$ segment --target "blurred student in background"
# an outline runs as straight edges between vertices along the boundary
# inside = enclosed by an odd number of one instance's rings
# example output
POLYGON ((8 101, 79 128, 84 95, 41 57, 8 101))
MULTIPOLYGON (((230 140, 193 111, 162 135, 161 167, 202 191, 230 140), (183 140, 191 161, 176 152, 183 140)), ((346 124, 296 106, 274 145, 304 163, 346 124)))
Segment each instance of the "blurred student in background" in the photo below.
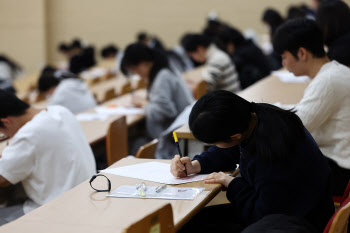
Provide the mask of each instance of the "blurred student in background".
POLYGON ((318 25, 322 31, 324 40, 328 48, 328 52, 327 54, 329 58, 347 66, 350 66, 350 8, 345 2, 338 0, 337 1, 333 0, 334 1, 325 1, 320 4, 317 12, 316 19, 318 25))
POLYGON ((207 36, 199 34, 191 34, 183 41, 183 46, 189 56, 194 60, 199 63, 206 64, 202 74, 203 78, 207 83, 209 91, 216 90, 227 90, 233 92, 238 92, 241 88, 239 80, 237 71, 229 56, 215 45, 211 41, 207 36))
POLYGON ((185 107, 192 103, 194 100, 193 96, 189 88, 180 76, 170 68, 168 59, 165 53, 158 49, 153 49, 141 43, 129 44, 125 50, 121 65, 122 72, 126 75, 137 74, 148 83, 148 101, 135 97, 132 102, 136 106, 145 106, 146 116, 146 126, 148 134, 151 138, 158 138, 163 131, 168 128, 178 115, 183 111, 185 107))
POLYGON ((57 70, 51 67, 46 67, 42 72, 39 78, 38 83, 38 88, 40 93, 49 97, 49 105, 60 105, 68 108, 71 112, 75 114, 96 107, 96 102, 93 96, 89 90, 85 82, 74 74, 64 71, 57 70))
POLYGON ((17 92, 13 86, 13 81, 20 75, 21 71, 22 71, 20 66, 16 63, 6 56, 2 55, 0 55, 0 89, 8 91, 12 93, 13 93, 17 92))

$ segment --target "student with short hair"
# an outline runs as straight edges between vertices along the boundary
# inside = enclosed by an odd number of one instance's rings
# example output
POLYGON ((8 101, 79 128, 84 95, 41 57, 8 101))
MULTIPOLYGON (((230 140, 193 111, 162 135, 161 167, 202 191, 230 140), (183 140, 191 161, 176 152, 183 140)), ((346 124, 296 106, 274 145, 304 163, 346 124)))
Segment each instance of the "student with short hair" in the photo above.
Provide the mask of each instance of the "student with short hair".
POLYGON ((215 144, 207 151, 194 157, 192 162, 186 157, 180 159, 177 154, 172 162, 171 171, 175 177, 184 176, 184 166, 188 174, 199 173, 213 173, 204 179, 206 183, 221 183, 227 188, 227 197, 231 203, 227 205, 221 205, 206 209, 193 220, 193 226, 190 220, 188 227, 195 232, 213 232, 216 226, 220 232, 242 228, 269 214, 278 213, 297 216, 305 219, 311 223, 318 229, 322 229, 327 223, 333 212, 333 204, 329 190, 329 168, 327 162, 311 136, 305 128, 300 120, 293 112, 280 109, 271 105, 250 103, 236 95, 226 91, 214 91, 202 97, 194 106, 189 118, 189 126, 194 136, 199 140, 206 143, 215 144), (240 163, 241 177, 234 178, 219 171, 229 171, 235 168, 236 163, 240 163), (195 231, 196 227, 203 230, 195 231), (196 225, 197 221, 202 227, 196 225))
MULTIPOLYGON (((146 124, 148 135, 152 138, 158 138, 163 131, 168 128, 178 115, 190 104, 194 101, 193 95, 184 81, 177 73, 170 68, 167 56, 163 51, 156 49, 152 49, 147 46, 140 43, 135 43, 127 46, 121 64, 121 70, 126 75, 135 74, 139 75, 141 79, 145 80, 148 84, 148 102, 145 108, 146 116, 146 124)), ((143 99, 134 97, 133 102, 134 106, 143 106, 147 103, 143 99)))
POLYGON ((197 34, 193 34, 187 36, 183 42, 183 46, 190 58, 199 63, 205 64, 205 68, 202 73, 203 79, 207 82, 209 91, 216 90, 227 90, 233 92, 238 92, 241 88, 237 72, 235 66, 231 61, 230 57, 224 52, 219 49, 213 44, 211 42, 209 38, 203 35, 197 34))
POLYGON ((54 69, 55 68, 46 67, 39 78, 38 83, 38 88, 40 93, 49 96, 49 105, 60 105, 65 107, 69 109, 74 114, 85 111, 92 108, 96 107, 96 102, 93 96, 89 90, 85 82, 72 73, 67 72, 54 69))
POLYGON ((50 106, 42 110, 32 107, 19 99, 14 95, 0 90, 0 132, 11 138, 9 144, 2 152, 0 159, 0 187, 4 187, 21 182, 28 198, 23 205, 0 208, 0 225, 7 223, 23 215, 48 202, 74 187, 87 179, 96 172, 96 167, 94 157, 91 149, 84 135, 79 123, 71 112, 60 106, 50 106))
POLYGON ((277 31, 273 41, 275 51, 282 56, 283 65, 296 76, 306 75, 310 77, 312 81, 305 90, 304 95, 300 102, 295 107, 296 113, 313 136, 322 152, 328 159, 332 171, 333 195, 343 195, 350 178, 350 72, 349 68, 335 61, 330 61, 324 52, 322 34, 314 21, 305 19, 296 19, 283 24, 277 31))
POLYGON ((271 105, 251 103, 233 93, 221 90, 208 93, 198 100, 192 109, 189 119, 189 127, 195 137, 200 141, 214 145, 207 151, 194 157, 192 161, 187 157, 180 158, 177 154, 171 162, 171 172, 176 177, 183 177, 186 166, 187 175, 199 173, 211 174, 205 178, 204 182, 222 184, 227 190, 227 197, 231 204, 219 205, 206 208, 186 224, 181 232, 238 232, 247 226, 270 214, 284 214, 304 218, 320 231, 325 227, 334 210, 329 184, 330 169, 324 157, 310 134, 304 127, 300 119, 291 111, 281 109, 271 105), (240 176, 234 178, 222 172, 233 170, 239 162, 240 176))

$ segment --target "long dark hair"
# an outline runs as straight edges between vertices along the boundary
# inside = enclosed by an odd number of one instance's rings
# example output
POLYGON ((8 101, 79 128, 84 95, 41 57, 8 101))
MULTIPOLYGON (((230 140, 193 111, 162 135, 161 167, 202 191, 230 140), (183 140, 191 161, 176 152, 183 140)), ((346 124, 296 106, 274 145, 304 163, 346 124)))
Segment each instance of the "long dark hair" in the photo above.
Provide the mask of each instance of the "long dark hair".
POLYGON ((128 45, 125 51, 121 64, 121 71, 126 75, 128 75, 128 67, 133 65, 137 65, 143 62, 152 62, 153 64, 149 76, 149 84, 148 89, 150 89, 156 76, 160 70, 165 68, 171 70, 167 56, 163 51, 156 49, 149 48, 149 47, 140 43, 134 43, 129 45, 128 45))
POLYGON ((323 33, 323 36, 326 44, 328 45, 340 37, 350 32, 350 9, 348 5, 342 1, 327 1, 321 3, 317 11, 316 18, 317 25, 319 26, 323 33))
POLYGON ((243 133, 248 127, 251 120, 251 113, 255 112, 258 118, 258 123, 255 129, 254 134, 251 138, 254 143, 249 143, 249 150, 250 154, 255 155, 266 161, 272 161, 280 159, 287 159, 294 151, 296 141, 305 136, 304 127, 299 117, 292 111, 284 110, 274 106, 266 104, 259 104, 251 103, 233 93, 226 91, 221 90, 210 92, 199 99, 192 109, 189 119, 189 126, 194 136, 199 140, 208 143, 215 143, 229 140, 232 135, 239 133, 243 133))

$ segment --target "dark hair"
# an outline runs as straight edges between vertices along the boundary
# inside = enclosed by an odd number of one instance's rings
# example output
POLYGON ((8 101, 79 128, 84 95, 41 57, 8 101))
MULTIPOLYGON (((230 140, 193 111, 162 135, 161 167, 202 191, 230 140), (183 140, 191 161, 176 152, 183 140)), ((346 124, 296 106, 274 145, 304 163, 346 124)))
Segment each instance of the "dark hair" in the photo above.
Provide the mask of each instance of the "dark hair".
POLYGON ((105 58, 112 56, 116 56, 116 54, 117 54, 119 50, 116 46, 112 45, 107 45, 109 46, 105 46, 101 51, 101 55, 104 59, 105 58))
POLYGON ((42 71, 40 77, 39 75, 38 84, 38 89, 40 93, 42 93, 48 91, 50 88, 55 87, 59 84, 60 81, 59 78, 55 77, 55 75, 56 69, 50 66, 46 66, 42 71))
POLYGON ((316 18, 317 25, 318 25, 323 33, 323 37, 326 44, 328 45, 337 39, 350 31, 350 8, 345 2, 341 1, 326 1, 321 3, 317 11, 316 18))
POLYGON ((58 47, 58 50, 62 52, 66 52, 70 51, 71 47, 70 49, 70 46, 64 43, 60 43, 58 47))
POLYGON ((71 46, 69 46, 73 49, 77 48, 81 49, 82 47, 81 41, 78 39, 74 39, 72 42, 71 46))
POLYGON ((240 31, 232 27, 227 27, 221 31, 218 36, 220 41, 221 41, 225 46, 230 43, 234 44, 235 47, 239 47, 242 43, 246 41, 246 40, 243 35, 240 31))
POLYGON ((306 11, 305 7, 303 6, 290 6, 288 9, 287 16, 287 20, 292 19, 298 18, 301 17, 306 17, 307 12, 306 11))
POLYGON ((8 64, 10 67, 13 73, 14 72, 19 72, 21 71, 21 67, 15 62, 11 60, 11 59, 4 55, 0 55, 0 62, 4 62, 8 64))
POLYGON ((278 28, 273 39, 273 45, 275 53, 281 55, 284 51, 288 51, 292 54, 297 58, 297 53, 300 47, 304 48, 310 52, 316 57, 323 57, 326 55, 324 49, 324 45, 321 32, 314 21, 309 19, 301 18, 295 18, 297 19, 290 20, 285 23, 278 28))
POLYGON ((141 32, 139 33, 138 33, 136 37, 137 37, 137 41, 140 42, 146 39, 148 36, 146 32, 141 32))
POLYGON ((293 112, 288 110, 284 110, 274 106, 266 104, 259 104, 251 103, 233 93, 228 91, 219 90, 210 92, 205 95, 198 100, 192 109, 189 119, 189 126, 194 136, 199 140, 208 143, 214 143, 226 141, 233 135, 237 133, 243 133, 248 127, 251 120, 251 113, 255 112, 259 120, 254 132, 254 144, 251 149, 251 152, 262 158, 270 161, 279 158, 286 158, 294 149, 296 140, 305 136, 304 127, 298 116, 293 112))
MULTIPOLYGON (((5 118, 9 116, 19 116, 23 115, 30 106, 26 103, 21 100, 13 94, 9 92, 2 90, 0 90, 0 118, 5 118)), ((3 123, 0 120, 0 127, 4 127, 3 123)))
POLYGON ((127 46, 125 50, 123 58, 121 62, 121 71, 126 75, 128 75, 128 67, 131 66, 140 64, 142 62, 154 62, 150 72, 149 77, 149 84, 148 89, 152 86, 154 80, 157 74, 160 70, 165 68, 170 70, 168 58, 164 52, 158 49, 153 49, 141 43, 134 43, 127 46))
POLYGON ((284 21, 284 20, 280 14, 279 13, 279 12, 273 9, 270 8, 265 10, 262 17, 262 21, 266 22, 270 27, 270 34, 272 38, 276 30, 284 21))
POLYGON ((205 48, 209 47, 211 41, 207 36, 199 34, 188 34, 182 41, 182 45, 186 52, 193 52, 197 50, 198 46, 202 46, 205 48))

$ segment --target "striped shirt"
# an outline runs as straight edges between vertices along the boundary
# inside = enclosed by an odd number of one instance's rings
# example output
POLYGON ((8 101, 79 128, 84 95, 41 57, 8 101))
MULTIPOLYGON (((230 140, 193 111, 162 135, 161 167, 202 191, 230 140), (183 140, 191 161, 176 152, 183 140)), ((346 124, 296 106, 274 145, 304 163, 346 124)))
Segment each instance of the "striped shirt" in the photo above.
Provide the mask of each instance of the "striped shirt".
POLYGON ((229 56, 212 44, 208 48, 206 55, 207 56, 206 67, 203 71, 202 75, 204 80, 206 81, 208 85, 209 91, 216 90, 225 90, 233 92, 237 92, 241 89, 237 71, 236 70, 234 65, 229 57, 229 56))

